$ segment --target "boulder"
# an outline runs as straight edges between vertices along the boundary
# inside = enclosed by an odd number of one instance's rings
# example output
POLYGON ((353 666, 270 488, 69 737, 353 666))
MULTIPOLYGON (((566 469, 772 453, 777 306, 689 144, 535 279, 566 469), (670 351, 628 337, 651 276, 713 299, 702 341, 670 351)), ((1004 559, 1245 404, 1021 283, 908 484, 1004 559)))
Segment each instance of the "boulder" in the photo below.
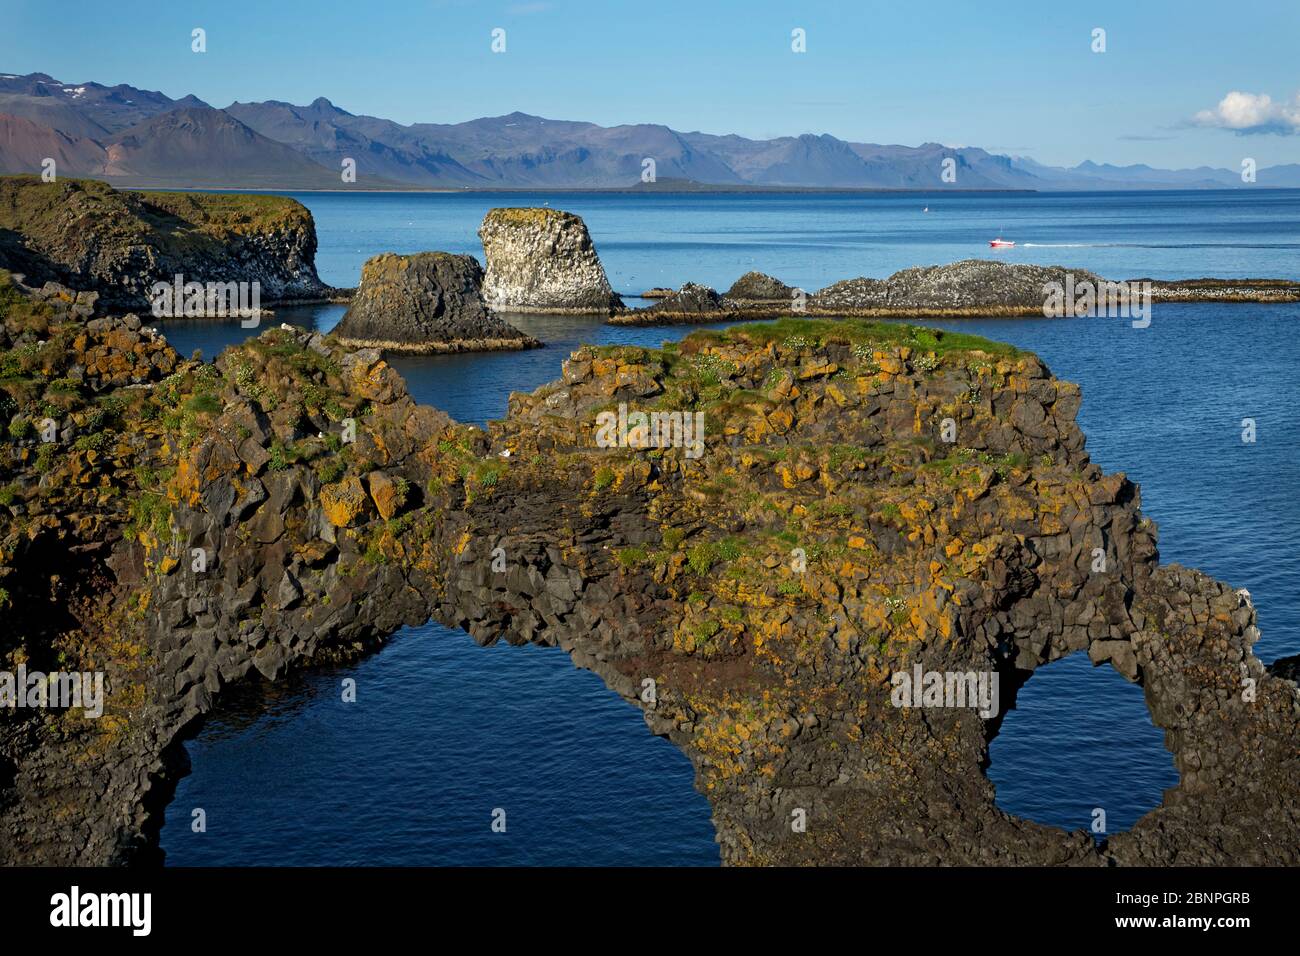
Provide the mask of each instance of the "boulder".
POLYGON ((610 285, 583 220, 574 214, 547 208, 498 208, 488 211, 478 232, 484 246, 487 266, 482 295, 490 307, 499 312, 525 312, 609 315, 622 308, 622 302, 610 285))
POLYGON ((347 527, 352 525, 366 514, 370 500, 359 478, 355 476, 349 476, 340 482, 322 487, 320 493, 320 504, 328 521, 336 527, 347 527))
POLYGON ((474 257, 433 251, 411 255, 382 254, 367 261, 363 267, 360 287, 334 333, 348 345, 371 346, 391 351, 412 352, 477 351, 526 348, 541 345, 536 340, 490 314, 481 297, 483 271, 474 257))

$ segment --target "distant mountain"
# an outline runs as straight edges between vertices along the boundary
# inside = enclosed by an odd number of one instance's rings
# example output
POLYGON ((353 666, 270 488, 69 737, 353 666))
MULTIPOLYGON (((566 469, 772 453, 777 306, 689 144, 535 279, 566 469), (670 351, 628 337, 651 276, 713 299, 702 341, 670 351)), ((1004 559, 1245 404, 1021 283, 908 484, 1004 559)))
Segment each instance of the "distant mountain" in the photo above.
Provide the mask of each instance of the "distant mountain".
POLYGON ((0 174, 40 173, 47 158, 55 159, 56 169, 85 175, 104 176, 107 171, 107 152, 102 146, 91 140, 71 136, 21 117, 0 113, 0 174))
MULTIPOLYGON (((301 107, 278 101, 259 103, 234 103, 224 111, 267 138, 288 145, 323 167, 341 171, 344 159, 356 160, 360 177, 376 177, 428 187, 451 187, 469 183, 488 184, 485 180, 468 170, 443 151, 427 146, 407 128, 386 120, 355 116, 336 107, 326 99, 319 98, 308 106, 301 107)), ((335 182, 339 185, 339 175, 336 171, 335 182)))
POLYGON ((1070 168, 1048 167, 1025 158, 1016 158, 1011 161, 1014 167, 1038 177, 1052 189, 1131 189, 1173 188, 1181 189, 1214 188, 1237 188, 1243 185, 1239 172, 1203 166, 1193 169, 1167 170, 1154 168, 1144 164, 1121 166, 1086 161, 1070 168))
POLYGON ((112 137, 105 146, 109 164, 124 183, 169 184, 213 188, 232 187, 337 188, 341 185, 339 175, 323 167, 287 145, 265 138, 226 112, 208 107, 188 107, 161 113, 112 137))
POLYGON ((1275 188, 1300 188, 1300 164, 1288 164, 1269 167, 1261 171, 1262 184, 1275 188))
POLYGON ((89 123, 104 133, 112 134, 124 130, 160 113, 179 108, 204 107, 209 105, 190 95, 176 101, 159 92, 147 91, 124 85, 109 87, 92 82, 65 85, 44 73, 24 76, 0 75, 0 111, 30 119, 72 135, 94 137, 94 128, 84 125, 79 130, 67 126, 89 123))
MULTIPOLYGON (((280 101, 235 103, 220 111, 189 95, 176 101, 159 92, 93 83, 65 84, 45 74, 0 75, 0 136, 0 171, 38 172, 40 159, 52 155, 66 173, 132 184, 250 188, 342 188, 340 173, 346 160, 356 161, 357 188, 638 188, 647 159, 652 159, 657 180, 686 187, 1093 190, 1175 188, 1240 188, 1239 171, 1206 167, 1172 170, 1084 162, 1072 168, 1050 167, 1028 159, 933 143, 909 146, 849 142, 824 133, 762 140, 675 130, 655 123, 604 127, 584 122, 551 120, 518 112, 454 124, 419 123, 405 126, 383 118, 349 113, 321 97, 304 107, 280 101), (952 183, 942 177, 948 160, 957 175, 952 183)), ((1258 184, 1300 188, 1300 165, 1259 169, 1258 184)))

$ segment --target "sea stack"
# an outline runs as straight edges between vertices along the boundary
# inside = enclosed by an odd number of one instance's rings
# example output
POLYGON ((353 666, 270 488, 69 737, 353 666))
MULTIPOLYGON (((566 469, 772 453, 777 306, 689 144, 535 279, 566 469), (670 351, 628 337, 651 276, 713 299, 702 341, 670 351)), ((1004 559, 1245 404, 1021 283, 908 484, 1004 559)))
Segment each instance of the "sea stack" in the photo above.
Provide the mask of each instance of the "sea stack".
POLYGON ((489 211, 479 229, 487 264, 482 297, 494 311, 608 315, 623 308, 621 298, 612 290, 583 220, 574 214, 547 208, 497 208, 489 211))
POLYGON ((490 314, 482 298, 483 271, 475 257, 441 252, 425 252, 406 256, 387 253, 371 258, 363 266, 361 283, 345 316, 333 332, 345 345, 374 347, 393 352, 426 353, 506 350, 540 347, 540 342, 490 314))

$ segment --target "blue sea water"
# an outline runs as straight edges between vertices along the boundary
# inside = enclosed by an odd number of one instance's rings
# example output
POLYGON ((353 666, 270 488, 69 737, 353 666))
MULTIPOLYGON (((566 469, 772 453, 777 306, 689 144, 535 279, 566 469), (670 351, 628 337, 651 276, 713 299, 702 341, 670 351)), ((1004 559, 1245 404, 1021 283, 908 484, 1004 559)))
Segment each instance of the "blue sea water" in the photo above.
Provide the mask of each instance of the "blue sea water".
POLYGON ((1095 193, 715 194, 544 193, 358 194, 337 193, 297 194, 316 217, 320 242, 317 264, 324 281, 354 287, 364 259, 382 252, 410 253, 432 249, 483 256, 476 232, 485 212, 495 206, 554 206, 584 217, 616 292, 633 296, 652 286, 698 282, 723 290, 748 269, 770 272, 790 285, 812 291, 838 280, 860 276, 883 277, 898 269, 987 256, 1014 262, 1059 263, 1114 279, 1267 276, 1300 279, 1300 190, 1244 190, 1095 193), (1000 236, 1018 243, 1014 249, 991 250, 987 241, 1000 236))
MULTIPOLYGON (((556 649, 475 646, 467 636, 432 624, 399 632, 381 652, 349 668, 300 675, 281 686, 240 694, 187 745, 194 765, 168 810, 161 840, 170 864, 717 864, 707 801, 693 790, 690 763, 674 747, 649 735, 639 715, 556 649), (341 703, 340 681, 357 680, 358 703, 341 703), (202 807, 207 832, 191 831, 191 811, 202 807), (489 827, 496 809, 506 811, 506 833, 489 827)), ((354 285, 363 259, 382 251, 450 250, 481 254, 473 231, 489 206, 551 203, 584 215, 613 283, 623 292, 693 280, 723 287, 752 267, 813 290, 840 278, 987 254, 985 232, 1041 243, 1014 252, 1017 261, 1051 262, 1115 277, 1300 276, 1300 193, 1242 191, 1049 196, 643 196, 582 194, 300 195, 318 220, 321 277, 338 285, 354 285)), ((1300 420, 1300 305, 1156 305, 1150 328, 1134 329, 1125 319, 996 319, 935 322, 1037 351, 1057 374, 1084 387, 1080 418, 1094 459, 1109 471, 1125 471, 1142 486, 1144 511, 1159 524, 1162 559, 1199 568, 1253 593, 1263 636, 1255 651, 1265 661, 1300 651, 1300 555, 1300 420), (1245 418, 1256 422, 1256 442, 1241 441, 1245 418)), ((990 776, 1007 811, 1069 829, 1089 826, 1093 807, 1106 809, 1110 833, 1126 829, 1178 781, 1160 731, 1151 725, 1139 688, 1076 655, 1039 670, 1024 688, 991 748, 990 776)), ((582 342, 656 344, 688 334, 689 328, 616 328, 587 317, 524 316, 516 323, 549 345, 530 352, 392 359, 417 399, 478 424, 504 414, 508 394, 554 380, 567 353, 582 342)), ((251 333, 235 323, 189 320, 162 326, 176 348, 209 356, 251 333)), ((281 310, 276 319, 328 330, 343 315, 341 305, 281 310)))

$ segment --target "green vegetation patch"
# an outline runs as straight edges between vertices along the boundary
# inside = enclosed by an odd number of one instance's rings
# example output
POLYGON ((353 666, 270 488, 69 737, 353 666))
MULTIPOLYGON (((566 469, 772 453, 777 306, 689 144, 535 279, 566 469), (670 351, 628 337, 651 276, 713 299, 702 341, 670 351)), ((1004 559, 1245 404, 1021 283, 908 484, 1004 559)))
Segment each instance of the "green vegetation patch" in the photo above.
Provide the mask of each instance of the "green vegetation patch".
POLYGON ((975 335, 907 324, 853 319, 838 320, 784 318, 766 322, 747 323, 718 330, 703 330, 692 333, 682 341, 683 351, 694 350, 712 344, 747 344, 760 348, 772 342, 786 344, 791 342, 811 348, 819 348, 832 343, 881 347, 910 347, 919 352, 933 352, 939 356, 957 352, 981 351, 993 355, 1012 357, 1022 354, 1020 350, 1009 344, 997 342, 975 335))

